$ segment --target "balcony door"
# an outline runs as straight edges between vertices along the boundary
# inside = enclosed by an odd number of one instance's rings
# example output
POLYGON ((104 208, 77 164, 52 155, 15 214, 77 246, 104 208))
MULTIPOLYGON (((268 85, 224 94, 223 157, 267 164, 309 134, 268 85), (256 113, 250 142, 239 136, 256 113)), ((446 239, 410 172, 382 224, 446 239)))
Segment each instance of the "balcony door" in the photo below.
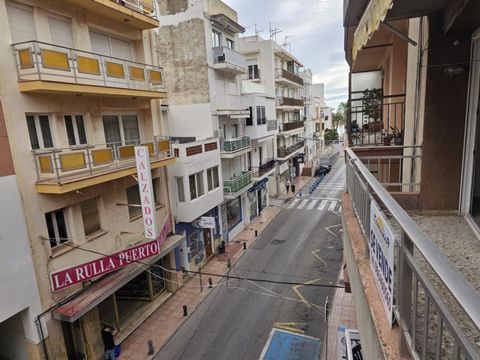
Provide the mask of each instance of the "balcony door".
POLYGON ((102 115, 106 146, 116 149, 120 146, 129 145, 136 145, 140 143, 140 136, 137 115, 133 114, 125 114, 119 115, 114 114, 110 115, 102 115))

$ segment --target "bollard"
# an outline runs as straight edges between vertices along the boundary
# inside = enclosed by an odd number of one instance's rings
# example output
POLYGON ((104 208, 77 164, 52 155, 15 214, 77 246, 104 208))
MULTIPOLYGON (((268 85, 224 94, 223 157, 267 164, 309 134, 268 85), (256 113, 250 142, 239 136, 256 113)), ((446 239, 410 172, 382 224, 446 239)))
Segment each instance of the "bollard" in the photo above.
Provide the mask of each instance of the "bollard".
POLYGON ((183 315, 184 317, 188 316, 188 312, 187 305, 183 305, 183 315))
POLYGON ((213 288, 213 282, 211 277, 209 277, 208 280, 209 288, 213 288))
POLYGON ((247 248, 247 244, 245 241, 243 244, 243 249, 246 250, 247 248))
POLYGON ((154 353, 153 341, 150 338, 147 342, 148 350, 148 355, 153 355, 154 353))
POLYGON ((259 236, 258 235, 258 230, 255 230, 255 237, 259 236))
POLYGON ((231 266, 231 260, 229 257, 227 260, 227 268, 230 268, 231 266))

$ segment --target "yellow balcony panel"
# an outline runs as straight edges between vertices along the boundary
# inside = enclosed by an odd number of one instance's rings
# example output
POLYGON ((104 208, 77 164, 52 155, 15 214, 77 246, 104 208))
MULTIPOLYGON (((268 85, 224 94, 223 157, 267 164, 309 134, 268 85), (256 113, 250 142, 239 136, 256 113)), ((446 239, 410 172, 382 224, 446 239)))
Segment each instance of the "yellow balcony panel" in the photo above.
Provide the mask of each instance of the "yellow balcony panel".
MULTIPOLYGON (((83 173, 61 178, 59 181, 54 178, 51 179, 38 181, 35 186, 38 193, 47 194, 63 194, 96 185, 116 180, 125 177, 136 174, 137 172, 135 161, 131 161, 114 168, 110 168, 102 170, 97 170, 92 175, 88 172, 83 173)), ((175 157, 167 157, 160 159, 151 159, 151 168, 154 169, 166 166, 175 163, 175 157)))
POLYGON ((20 92, 24 93, 41 94, 78 94, 92 96, 119 97, 133 97, 147 99, 160 99, 167 98, 167 93, 163 91, 133 89, 95 85, 89 85, 41 80, 34 80, 32 81, 20 81, 18 84, 20 92))
POLYGON ((155 11, 153 7, 154 3, 152 0, 131 0, 125 1, 125 5, 109 0, 64 0, 67 2, 107 18, 121 22, 122 24, 130 26, 140 30, 145 30, 159 27, 159 22, 155 17, 155 11))

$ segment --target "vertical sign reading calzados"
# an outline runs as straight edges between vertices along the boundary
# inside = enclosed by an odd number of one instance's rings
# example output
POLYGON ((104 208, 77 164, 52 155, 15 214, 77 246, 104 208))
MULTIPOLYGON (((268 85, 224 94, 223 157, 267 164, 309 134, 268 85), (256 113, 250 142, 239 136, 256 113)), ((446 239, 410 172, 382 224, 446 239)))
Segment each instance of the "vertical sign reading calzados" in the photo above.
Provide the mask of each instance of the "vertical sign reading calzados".
POLYGON ((369 241, 370 257, 370 263, 374 277, 388 320, 390 326, 392 326, 393 320, 393 280, 394 276, 393 272, 394 266, 394 238, 393 233, 376 203, 372 199, 370 214, 370 237, 369 241))
POLYGON ((142 209, 142 213, 144 225, 145 237, 151 239, 157 239, 157 234, 155 204, 152 182, 151 171, 149 156, 148 147, 144 146, 137 146, 134 148, 138 177, 138 181, 140 197, 142 209))

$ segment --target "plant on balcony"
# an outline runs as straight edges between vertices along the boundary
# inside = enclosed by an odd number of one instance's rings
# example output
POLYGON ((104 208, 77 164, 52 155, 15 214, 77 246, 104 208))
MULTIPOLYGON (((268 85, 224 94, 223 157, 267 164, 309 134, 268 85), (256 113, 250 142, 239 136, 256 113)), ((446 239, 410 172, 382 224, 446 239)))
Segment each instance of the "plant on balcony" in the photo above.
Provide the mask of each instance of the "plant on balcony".
POLYGON ((395 145, 403 145, 404 140, 404 136, 403 131, 399 129, 396 127, 390 126, 390 128, 392 131, 392 135, 395 145))
POLYGON ((372 125, 376 128, 380 125, 382 129, 384 124, 381 124, 382 111, 383 97, 383 89, 365 89, 362 94, 362 111, 364 120, 366 120, 366 124, 363 125, 367 127, 367 129, 371 129, 372 125))

